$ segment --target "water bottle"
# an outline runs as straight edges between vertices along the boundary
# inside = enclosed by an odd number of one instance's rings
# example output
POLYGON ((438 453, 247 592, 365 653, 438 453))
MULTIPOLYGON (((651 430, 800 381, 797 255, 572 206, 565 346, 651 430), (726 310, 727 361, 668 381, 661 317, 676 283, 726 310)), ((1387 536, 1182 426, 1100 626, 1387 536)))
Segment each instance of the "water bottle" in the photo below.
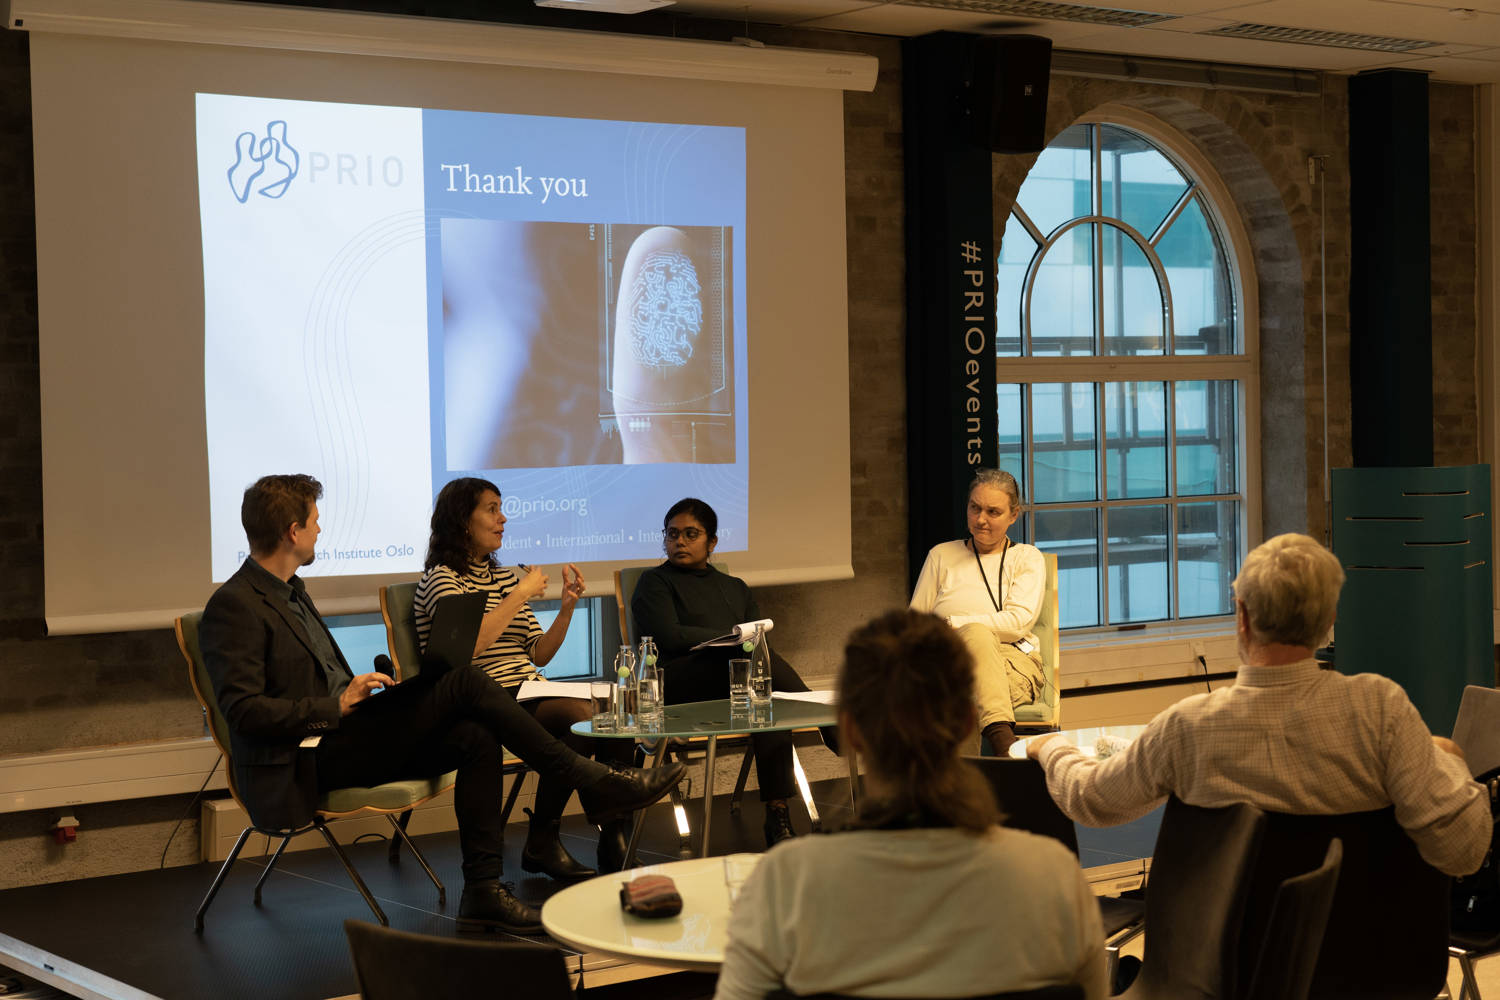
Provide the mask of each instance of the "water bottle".
POLYGON ((622 644, 614 661, 615 690, 613 707, 617 722, 617 731, 622 732, 634 731, 636 727, 636 690, 635 657, 628 645, 622 644))
POLYGON ((769 645, 763 625, 757 624, 750 645, 751 658, 749 682, 750 706, 751 725, 767 725, 771 724, 772 675, 769 645))
POLYGON ((658 665, 657 648, 651 636, 642 636, 637 652, 637 715, 641 732, 659 732, 664 722, 664 691, 662 673, 658 665))

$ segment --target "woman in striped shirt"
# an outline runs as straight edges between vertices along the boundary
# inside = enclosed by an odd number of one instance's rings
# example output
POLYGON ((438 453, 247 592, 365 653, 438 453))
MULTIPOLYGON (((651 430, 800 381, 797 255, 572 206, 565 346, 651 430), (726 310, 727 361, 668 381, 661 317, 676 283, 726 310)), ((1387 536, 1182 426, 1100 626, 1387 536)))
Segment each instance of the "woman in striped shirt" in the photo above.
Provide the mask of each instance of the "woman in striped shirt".
MULTIPOLYGON (((520 567, 521 573, 500 565, 495 553, 501 546, 506 520, 497 486, 480 478, 460 478, 445 485, 435 503, 425 570, 417 586, 414 611, 419 641, 425 649, 436 604, 444 596, 466 593, 487 593, 487 603, 472 662, 512 694, 552 659, 565 638, 575 606, 586 589, 581 574, 573 564, 564 567, 560 610, 551 627, 543 630, 528 602, 544 594, 548 580, 538 567, 520 567)), ((559 838, 560 817, 573 788, 545 777, 539 782, 521 867, 565 880, 592 877, 597 872, 571 857, 559 838)), ((577 752, 607 763, 631 764, 634 750, 633 741, 584 738, 571 733, 572 724, 592 718, 592 703, 586 699, 542 698, 521 703, 545 729, 577 752)), ((597 863, 599 872, 616 872, 623 866, 627 843, 627 818, 602 826, 597 863)))

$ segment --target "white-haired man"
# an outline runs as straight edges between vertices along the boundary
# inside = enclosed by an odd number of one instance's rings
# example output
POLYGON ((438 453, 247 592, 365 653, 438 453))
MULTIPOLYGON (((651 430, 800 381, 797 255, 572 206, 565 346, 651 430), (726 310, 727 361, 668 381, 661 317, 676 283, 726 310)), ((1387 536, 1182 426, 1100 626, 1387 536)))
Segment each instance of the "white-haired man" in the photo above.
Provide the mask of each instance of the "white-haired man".
POLYGON ((1088 826, 1110 826, 1142 816, 1173 794, 1188 803, 1209 808, 1245 801, 1272 812, 1318 815, 1367 811, 1390 806, 1426 861, 1447 874, 1464 875, 1477 871, 1489 846, 1492 826, 1487 794, 1470 776, 1456 744, 1431 734, 1401 687, 1387 677, 1371 674, 1348 675, 1322 669, 1312 656, 1331 630, 1344 575, 1336 557, 1308 535, 1284 534, 1266 541, 1248 555, 1233 585, 1241 665, 1234 685, 1185 699, 1159 714, 1129 748, 1102 761, 1084 757, 1065 741, 1050 736, 1030 742, 1027 753, 1043 764, 1052 796, 1069 817, 1088 826))

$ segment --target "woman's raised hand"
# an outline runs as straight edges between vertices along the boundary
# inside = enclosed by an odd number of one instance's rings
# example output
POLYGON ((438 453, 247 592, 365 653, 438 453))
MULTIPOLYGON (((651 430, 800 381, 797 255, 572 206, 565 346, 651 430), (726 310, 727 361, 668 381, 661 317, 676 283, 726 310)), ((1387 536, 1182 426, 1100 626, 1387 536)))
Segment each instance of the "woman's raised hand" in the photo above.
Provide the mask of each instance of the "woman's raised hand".
POLYGON ((564 608, 572 608, 585 593, 586 587, 581 573, 575 564, 570 563, 562 568, 563 586, 561 600, 564 608))
POLYGON ((523 595, 523 599, 528 601, 538 598, 544 594, 548 584, 548 577, 536 566, 530 566, 517 585, 517 591, 523 595))

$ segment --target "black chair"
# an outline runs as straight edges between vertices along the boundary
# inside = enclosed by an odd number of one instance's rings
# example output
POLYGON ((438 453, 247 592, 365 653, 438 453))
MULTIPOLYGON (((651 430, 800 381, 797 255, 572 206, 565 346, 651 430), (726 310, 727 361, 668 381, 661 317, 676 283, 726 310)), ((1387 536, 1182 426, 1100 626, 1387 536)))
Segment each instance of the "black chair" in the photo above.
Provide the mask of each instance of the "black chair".
MULTIPOLYGON (((1058 807, 1047 789, 1044 770, 1035 760, 988 757, 968 757, 969 762, 979 769, 989 782, 1004 815, 1003 825, 1055 839, 1063 843, 1077 857, 1080 852, 1075 825, 1058 807)), ((1121 949, 1144 930, 1145 905, 1142 899, 1102 896, 1098 898, 1106 945, 1106 982, 1113 984, 1116 980, 1121 949)))
MULTIPOLYGON (((1342 842, 1342 860, 1332 906, 1308 993, 1315 1000, 1432 998, 1445 987, 1448 963, 1450 879, 1426 863, 1389 808, 1367 812, 1321 816, 1266 813, 1266 831, 1254 871, 1242 926, 1240 955, 1267 955, 1262 962, 1283 960, 1263 950, 1279 890, 1285 880, 1320 866, 1334 838, 1342 842)), ((1237 996, 1248 996, 1256 969, 1248 964, 1237 970, 1237 996)))
POLYGON ((1129 1000, 1226 997, 1234 983, 1235 960, 1250 880, 1265 823, 1265 815, 1253 805, 1241 804, 1212 809, 1190 806, 1172 796, 1167 805, 1154 848, 1149 889, 1146 898, 1146 934, 1143 964, 1135 982, 1121 995, 1129 1000))
MULTIPOLYGON (((1459 881, 1454 890, 1468 904, 1457 910, 1450 910, 1454 924, 1450 931, 1449 954, 1459 962, 1461 974, 1460 1000, 1481 1000, 1473 965, 1477 959, 1500 952, 1500 917, 1494 901, 1500 893, 1500 875, 1496 872, 1497 858, 1493 846, 1479 871, 1459 881)), ((1465 688, 1452 737, 1463 751, 1471 774, 1486 787, 1493 813, 1500 798, 1500 690, 1470 685, 1465 688)))
POLYGON ((571 1000, 573 994, 562 951, 542 945, 438 937, 395 930, 348 918, 344 923, 362 1000, 408 1000, 489 995, 503 988, 503 995, 538 1000, 571 1000))
POLYGON ((1251 977, 1251 984, 1244 1000, 1306 1000, 1312 980, 1333 901, 1342 858, 1341 842, 1335 838, 1328 846, 1323 865, 1314 871, 1284 880, 1276 891, 1259 957, 1251 977))
MULTIPOLYGON (((1081 986, 1070 984, 1066 985, 1051 985, 1032 990, 989 994, 980 997, 964 998, 964 1000, 1084 1000, 1084 992, 1081 986)), ((847 995, 826 993, 805 995, 794 994, 785 990, 777 990, 767 994, 766 1000, 858 1000, 847 995)), ((903 1000, 929 1000, 929 998, 903 998, 903 1000)))

